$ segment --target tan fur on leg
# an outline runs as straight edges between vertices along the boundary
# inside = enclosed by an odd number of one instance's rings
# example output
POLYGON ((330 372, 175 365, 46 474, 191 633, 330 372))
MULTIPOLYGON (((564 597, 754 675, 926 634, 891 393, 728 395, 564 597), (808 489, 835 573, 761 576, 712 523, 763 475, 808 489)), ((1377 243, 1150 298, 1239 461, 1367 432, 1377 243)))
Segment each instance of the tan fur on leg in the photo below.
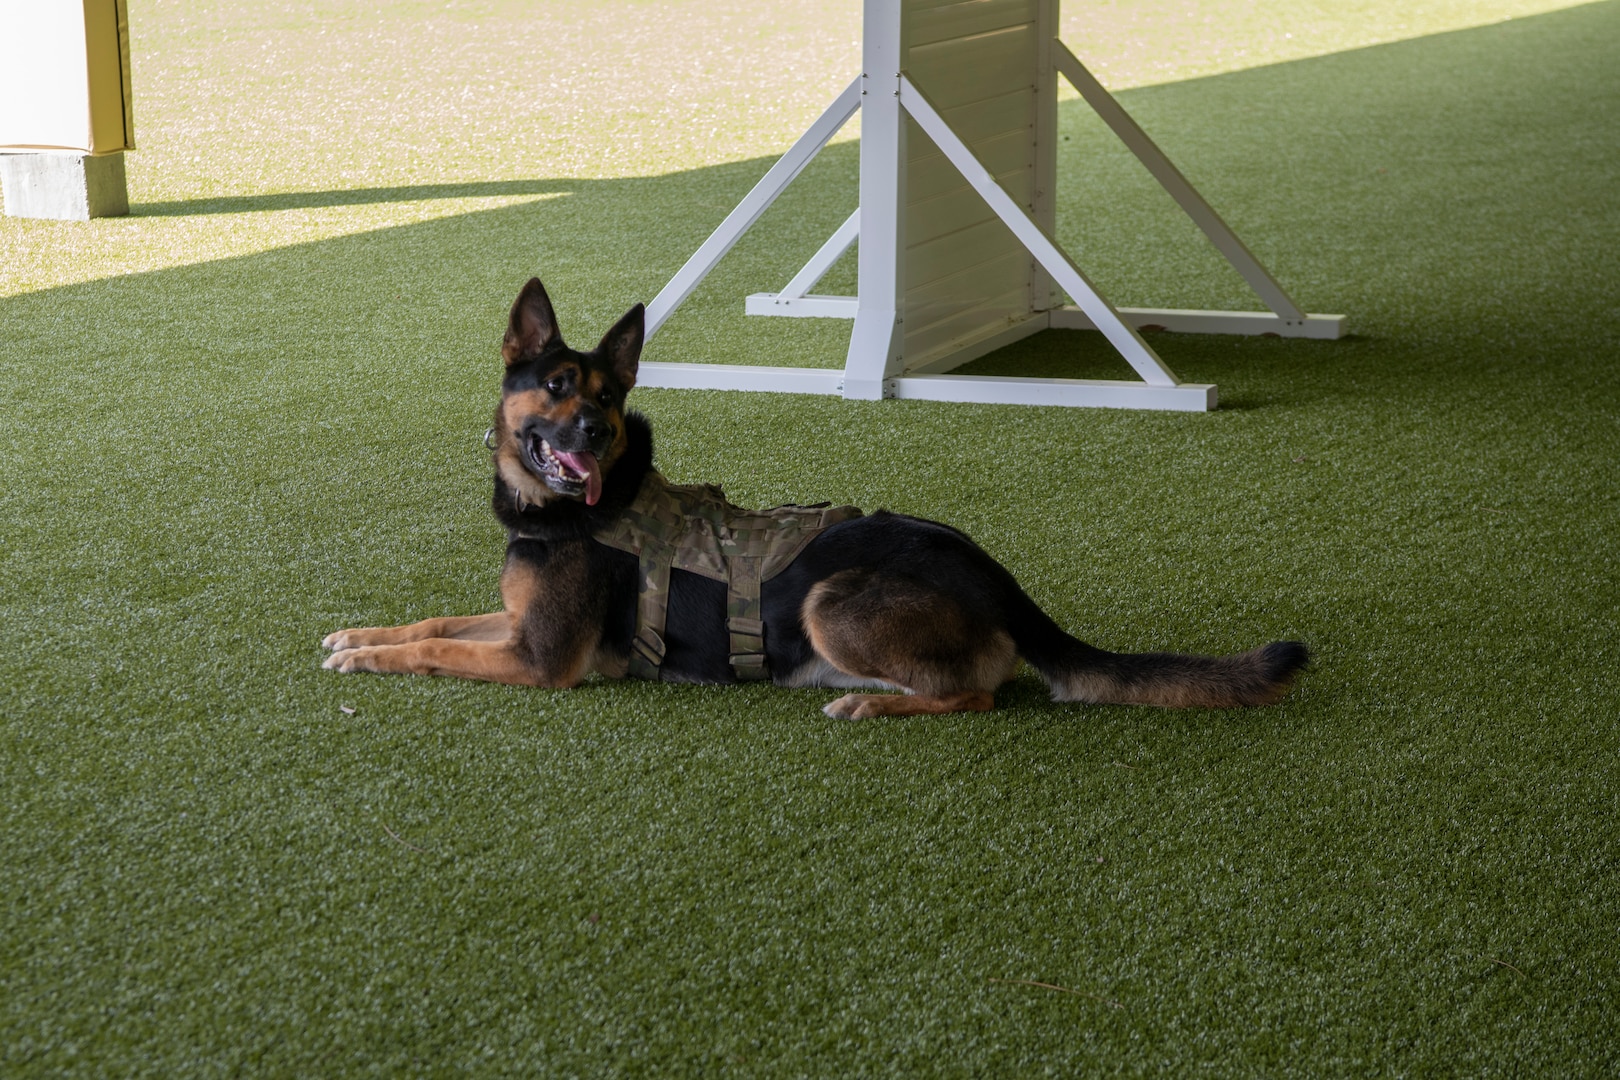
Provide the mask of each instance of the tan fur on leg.
POLYGON ((484 615, 460 617, 441 617, 393 627, 351 628, 332 633, 323 640, 322 646, 335 651, 375 645, 394 645, 435 638, 481 641, 500 641, 512 636, 512 619, 506 611, 484 615))
POLYGON ((840 718, 990 710, 993 706, 993 690, 1010 677, 1016 663, 1016 649, 1009 635, 999 627, 975 623, 958 602, 947 593, 917 581, 855 570, 835 574, 815 586, 806 599, 801 617, 816 653, 841 671, 860 678, 881 680, 909 691, 904 695, 850 694, 830 704, 825 711, 840 718))
POLYGON ((345 672, 364 671, 403 674, 437 675, 520 685, 566 687, 577 685, 589 668, 590 654, 568 670, 549 675, 541 671, 509 641, 489 642, 433 638, 396 645, 367 646, 339 651, 328 658, 323 666, 345 672))

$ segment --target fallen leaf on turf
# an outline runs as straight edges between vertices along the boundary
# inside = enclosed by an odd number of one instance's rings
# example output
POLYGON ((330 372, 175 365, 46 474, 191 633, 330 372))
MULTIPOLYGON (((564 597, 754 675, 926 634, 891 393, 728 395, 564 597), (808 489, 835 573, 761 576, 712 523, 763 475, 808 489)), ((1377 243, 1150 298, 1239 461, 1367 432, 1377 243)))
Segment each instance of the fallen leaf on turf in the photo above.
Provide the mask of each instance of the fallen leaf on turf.
POLYGON ((1107 1004, 1116 1009, 1124 1009, 1123 1003, 1098 995, 1042 981, 1019 979, 1007 979, 991 978, 987 981, 993 984, 1016 985, 1035 987, 1056 991, 1081 997, 1107 1004))

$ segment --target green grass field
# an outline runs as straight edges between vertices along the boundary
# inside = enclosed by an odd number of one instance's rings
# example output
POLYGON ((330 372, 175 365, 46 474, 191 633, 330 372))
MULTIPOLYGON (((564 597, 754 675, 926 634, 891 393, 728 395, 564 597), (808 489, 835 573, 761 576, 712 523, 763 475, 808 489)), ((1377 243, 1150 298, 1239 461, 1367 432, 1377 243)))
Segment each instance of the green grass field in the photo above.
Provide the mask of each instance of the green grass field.
MULTIPOLYGON (((1054 706, 1028 673, 1006 686, 993 714, 849 723, 819 713, 834 692, 593 682, 571 693, 322 671, 319 639, 332 628, 492 609, 503 537, 488 512, 487 427, 506 307, 529 274, 543 275, 575 345, 654 293, 858 67, 859 5, 652 2, 195 4, 132 2, 138 150, 129 156, 131 217, 83 224, 0 219, 0 1074, 8 1076, 695 1075, 1612 1076, 1620 1072, 1620 587, 1620 64, 1620 2, 1358 3, 1070 2, 1063 34, 1308 310, 1346 313, 1353 335, 1336 342, 1153 336, 1182 379, 1220 384, 1218 412, 1165 414, 638 390, 672 479, 718 481, 744 505, 827 499, 938 517, 967 529, 1074 633, 1107 648, 1230 651, 1282 636, 1310 642, 1315 664, 1283 706, 1239 713, 1054 706)), ((1257 301, 1071 94, 1061 107, 1060 238, 1116 304, 1254 308, 1257 301)), ((781 285, 855 204, 854 133, 832 145, 649 346, 651 360, 839 365, 848 323, 745 318, 741 296, 781 285)), ((974 370, 1127 377, 1096 334, 1050 333, 977 363, 974 370)), ((847 258, 828 291, 854 287, 847 258)))

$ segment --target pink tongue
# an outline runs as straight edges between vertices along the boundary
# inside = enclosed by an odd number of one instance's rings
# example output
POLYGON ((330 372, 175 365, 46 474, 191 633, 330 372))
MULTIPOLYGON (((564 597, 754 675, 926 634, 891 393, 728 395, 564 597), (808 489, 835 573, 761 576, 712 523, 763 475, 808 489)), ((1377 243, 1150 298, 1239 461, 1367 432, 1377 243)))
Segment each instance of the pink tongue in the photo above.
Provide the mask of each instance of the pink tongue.
POLYGON ((555 455, 562 464, 585 480, 585 502, 593 506, 599 501, 602 490, 602 476, 596 456, 589 452, 571 453, 556 451, 555 455))

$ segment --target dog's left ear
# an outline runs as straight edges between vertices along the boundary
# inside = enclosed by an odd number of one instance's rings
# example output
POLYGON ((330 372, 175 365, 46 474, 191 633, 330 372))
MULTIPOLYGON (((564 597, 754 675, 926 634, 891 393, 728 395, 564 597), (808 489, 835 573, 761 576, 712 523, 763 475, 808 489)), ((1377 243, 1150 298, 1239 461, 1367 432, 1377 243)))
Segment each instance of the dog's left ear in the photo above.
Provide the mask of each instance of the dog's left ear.
POLYGON ((508 327, 502 345, 502 355, 508 367, 522 358, 536 356, 554 341, 561 342, 556 317, 549 297, 539 278, 531 278, 522 289, 511 310, 508 327))
POLYGON ((635 386, 640 356, 644 340, 644 305, 638 303, 607 332, 598 347, 598 353, 608 360, 616 377, 626 393, 635 386))

